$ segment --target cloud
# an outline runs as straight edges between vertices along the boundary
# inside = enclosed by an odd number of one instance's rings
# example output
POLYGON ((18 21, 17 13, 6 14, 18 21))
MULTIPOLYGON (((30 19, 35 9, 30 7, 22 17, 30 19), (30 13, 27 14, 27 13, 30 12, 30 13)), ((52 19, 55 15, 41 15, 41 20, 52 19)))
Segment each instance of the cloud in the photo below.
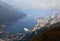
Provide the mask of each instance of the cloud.
POLYGON ((16 8, 19 8, 24 10, 27 9, 25 10, 34 9, 39 9, 37 10, 44 9, 60 9, 60 0, 1 0, 4 1, 8 3, 16 8))

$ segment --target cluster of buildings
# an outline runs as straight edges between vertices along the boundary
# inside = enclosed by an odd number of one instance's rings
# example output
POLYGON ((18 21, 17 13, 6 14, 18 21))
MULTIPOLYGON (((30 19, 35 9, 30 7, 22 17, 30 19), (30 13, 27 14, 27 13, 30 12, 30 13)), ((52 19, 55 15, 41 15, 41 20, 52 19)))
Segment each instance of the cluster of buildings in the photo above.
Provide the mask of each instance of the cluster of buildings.
POLYGON ((50 16, 45 17, 41 19, 39 19, 41 18, 37 19, 37 25, 31 30, 33 31, 37 31, 35 30, 39 29, 44 26, 48 26, 54 24, 58 22, 60 22, 60 14, 59 13, 55 13, 57 14, 54 14, 50 16))

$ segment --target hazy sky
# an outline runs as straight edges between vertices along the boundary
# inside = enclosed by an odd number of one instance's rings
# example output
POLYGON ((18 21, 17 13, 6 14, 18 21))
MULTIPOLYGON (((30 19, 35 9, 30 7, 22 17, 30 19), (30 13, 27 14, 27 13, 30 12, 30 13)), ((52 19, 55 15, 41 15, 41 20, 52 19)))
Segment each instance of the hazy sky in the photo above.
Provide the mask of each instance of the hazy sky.
POLYGON ((27 9, 51 9, 54 8, 52 9, 56 8, 60 8, 60 0, 1 0, 4 1, 10 4, 16 8, 27 9))
MULTIPOLYGON (((5 2, 6 2, 14 7, 18 10, 19 8, 20 12, 22 10, 25 12, 30 14, 30 13, 34 15, 43 15, 41 11, 39 10, 51 10, 56 9, 60 9, 60 0, 1 0, 5 2), (20 11, 20 9, 21 9, 21 10, 20 11)), ((44 12, 46 11, 42 11, 45 13, 50 13, 48 11, 44 12)), ((44 15, 45 15, 45 14, 44 13, 44 15)))

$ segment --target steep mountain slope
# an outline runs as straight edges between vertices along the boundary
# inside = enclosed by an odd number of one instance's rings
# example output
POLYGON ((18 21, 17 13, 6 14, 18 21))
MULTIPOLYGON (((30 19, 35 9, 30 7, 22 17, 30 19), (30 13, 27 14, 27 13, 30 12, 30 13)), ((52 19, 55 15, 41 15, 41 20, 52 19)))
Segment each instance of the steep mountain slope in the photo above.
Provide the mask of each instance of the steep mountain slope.
POLYGON ((11 6, 4 2, 0 1, 0 25, 3 24, 9 24, 14 23, 18 20, 26 16, 26 15, 22 13, 17 11, 11 6))
POLYGON ((37 30, 37 31, 30 34, 29 36, 29 33, 27 38, 25 37, 26 38, 20 41, 60 41, 60 22, 59 22, 57 23, 56 23, 52 25, 51 25, 48 27, 44 27, 39 30, 37 30))

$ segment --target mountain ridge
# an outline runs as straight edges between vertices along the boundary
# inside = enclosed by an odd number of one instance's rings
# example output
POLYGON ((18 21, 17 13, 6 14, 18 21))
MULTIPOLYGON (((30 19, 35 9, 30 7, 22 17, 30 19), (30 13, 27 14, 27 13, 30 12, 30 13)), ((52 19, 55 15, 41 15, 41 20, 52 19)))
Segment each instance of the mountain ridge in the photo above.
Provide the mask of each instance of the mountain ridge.
POLYGON ((20 19, 26 16, 27 15, 21 12, 19 12, 13 8, 13 7, 6 3, 2 1, 0 1, 0 25, 3 24, 7 24, 14 23, 20 19))

